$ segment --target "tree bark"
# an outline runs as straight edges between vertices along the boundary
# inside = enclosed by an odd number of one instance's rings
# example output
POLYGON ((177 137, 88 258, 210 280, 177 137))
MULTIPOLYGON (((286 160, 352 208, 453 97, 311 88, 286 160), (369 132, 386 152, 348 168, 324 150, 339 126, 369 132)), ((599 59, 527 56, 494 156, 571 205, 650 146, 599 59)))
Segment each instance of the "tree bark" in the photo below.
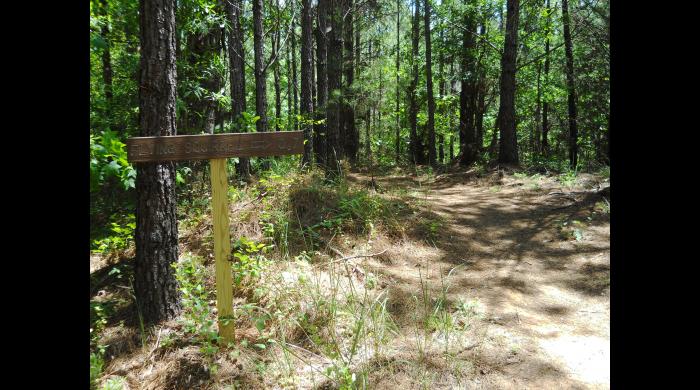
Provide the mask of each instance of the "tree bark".
MULTIPOLYGON (((136 163, 137 174, 136 181, 136 222, 135 237, 134 290, 138 308, 146 324, 174 318, 181 310, 180 295, 172 264, 178 260, 178 234, 176 212, 175 181, 175 164, 171 162, 157 163, 136 163)), ((176 5, 174 0, 140 0, 140 41, 141 45, 139 103, 140 136, 166 136, 176 134, 176 84, 175 11, 176 5)))
POLYGON ((207 93, 202 95, 190 94, 189 97, 184 98, 186 106, 191 113, 181 122, 184 126, 179 129, 183 133, 198 133, 202 131, 213 135, 215 124, 218 102, 211 98, 211 93, 220 91, 221 83, 220 77, 211 72, 204 77, 200 74, 194 73, 201 62, 210 61, 210 53, 220 51, 221 39, 221 29, 217 27, 212 27, 207 30, 192 32, 188 35, 186 43, 190 74, 183 77, 199 80, 199 87, 207 93))
POLYGON ((312 36, 311 0, 302 0, 302 8, 301 23, 302 27, 301 48, 301 106, 300 108, 305 141, 304 152, 302 159, 302 165, 307 166, 311 164, 313 152, 312 125, 307 121, 312 119, 313 112, 312 93, 313 78, 312 71, 312 49, 313 45, 312 36))
POLYGON ((578 145, 577 108, 576 101, 577 99, 575 85, 575 78, 573 58, 573 48, 570 30, 570 20, 568 8, 568 0, 562 0, 562 13, 564 34, 566 62, 566 72, 568 95, 568 113, 569 135, 569 160, 571 169, 575 169, 578 161, 578 145))
POLYGON ((414 5, 415 9, 412 23, 412 55, 411 59, 412 65, 412 78, 408 87, 409 107, 410 141, 411 147, 410 149, 411 153, 409 157, 410 161, 415 164, 420 164, 424 163, 423 150, 423 144, 417 133, 417 117, 418 111, 416 91, 419 77, 418 70, 419 36, 420 5, 419 0, 415 0, 414 5))
POLYGON ((345 76, 344 101, 344 107, 342 120, 344 129, 345 137, 344 145, 345 149, 345 154, 352 165, 356 164, 358 149, 359 151, 359 132, 356 127, 355 123, 354 98, 353 85, 355 72, 354 49, 354 23, 355 17, 354 0, 346 0, 343 14, 347 16, 344 25, 344 55, 343 68, 345 76))
POLYGON ((541 137, 541 103, 542 99, 541 84, 541 70, 542 66, 541 62, 538 62, 537 71, 537 97, 535 115, 535 120, 534 133, 532 139, 532 149, 533 157, 539 155, 541 149, 539 141, 541 137))
MULTIPOLYGON (((548 141, 549 123, 548 117, 549 109, 549 102, 548 98, 549 94, 545 93, 544 96, 542 108, 542 132, 541 149, 544 156, 549 156, 549 145, 548 141)), ((550 43, 549 34, 551 19, 551 15, 550 0, 546 0, 547 19, 546 25, 547 35, 545 39, 545 51, 544 74, 544 83, 546 89, 547 87, 549 78, 550 60, 550 43)))
POLYGON ((280 44, 280 30, 281 22, 279 17, 280 13, 279 0, 276 0, 275 6, 276 16, 276 22, 279 27, 275 29, 274 34, 271 35, 272 51, 274 57, 273 72, 275 95, 275 131, 280 131, 281 107, 280 64, 279 58, 280 44))
POLYGON ((396 113, 395 111, 396 120, 395 153, 395 159, 397 165, 399 163, 401 150, 400 145, 400 10, 401 5, 400 0, 396 0, 396 76, 396 113))
MULTIPOLYGON (((484 140, 483 122, 486 106, 485 107, 486 85, 486 76, 485 67, 482 61, 486 50, 484 43, 482 50, 481 58, 477 66, 478 75, 477 88, 476 92, 477 96, 477 102, 475 123, 476 131, 476 144, 477 158, 484 148, 483 144, 484 140)), ((485 23, 487 22, 483 20, 480 29, 480 36, 485 39, 486 30, 485 23)))
POLYGON ((367 108, 365 116, 365 136, 366 140, 365 149, 366 159, 370 168, 372 165, 371 141, 370 135, 371 117, 371 108, 367 108))
POLYGON ((428 143, 428 161, 431 166, 436 167, 436 149, 435 118, 435 105, 432 75, 432 63, 431 40, 430 18, 431 14, 430 4, 430 0, 424 0, 424 19, 425 41, 426 46, 425 50, 426 54, 426 85, 428 105, 428 119, 427 123, 428 143))
POLYGON ((326 172, 331 176, 340 174, 340 168, 338 161, 342 158, 343 150, 341 142, 343 138, 341 117, 342 99, 341 81, 342 77, 343 33, 343 11, 342 0, 330 0, 329 19, 331 29, 328 38, 328 67, 327 71, 329 96, 328 101, 328 106, 326 114, 327 120, 327 151, 326 162, 327 168, 326 172))
POLYGON ((292 94, 292 75, 291 64, 292 50, 289 45, 286 45, 285 51, 286 79, 287 80, 286 85, 286 96, 287 118, 287 130, 292 131, 297 130, 294 124, 294 110, 292 94))
POLYGON ((111 62, 110 39, 110 33, 108 23, 108 17, 107 0, 100 0, 103 15, 105 19, 102 27, 101 28, 101 37, 106 41, 106 46, 103 50, 102 57, 102 65, 104 88, 105 98, 107 107, 106 112, 106 116, 111 129, 112 116, 113 94, 113 75, 111 62))
POLYGON ((254 65, 254 69, 256 89, 256 115, 260 117, 256 124, 256 128, 257 132, 267 132, 267 106, 266 83, 266 76, 264 60, 263 27, 263 0, 253 0, 254 38, 254 50, 255 56, 254 65))
POLYGON ((438 58, 438 81, 439 97, 442 98, 445 96, 446 88, 444 74, 444 51, 445 45, 444 34, 444 30, 441 29, 439 33, 439 42, 440 48, 438 58))
MULTIPOLYGON (((291 52, 292 56, 292 80, 293 106, 292 113, 293 111, 292 122, 292 130, 299 130, 299 125, 297 121, 297 116, 299 113, 299 95, 297 73, 297 51, 296 28, 296 20, 294 20, 292 24, 291 46, 292 48, 291 52)), ((290 2, 291 10, 293 16, 294 12, 294 2, 290 2)))
POLYGON ((500 130, 499 156, 498 163, 519 165, 516 128, 515 109, 515 99, 516 77, 517 46, 519 14, 519 0, 507 0, 506 34, 503 54, 501 58, 500 103, 498 118, 500 130))
MULTIPOLYGON (((231 1, 225 1, 227 16, 231 26, 228 36, 229 70, 231 90, 232 110, 232 119, 234 123, 234 128, 236 132, 247 132, 247 128, 243 122, 243 114, 246 110, 245 77, 245 70, 242 26, 240 20, 243 5, 242 0, 233 0, 231 1)), ((240 157, 239 162, 236 167, 238 175, 242 180, 247 181, 250 176, 250 165, 249 158, 245 157, 240 157)))
POLYGON ((470 10, 465 16, 465 29, 463 32, 461 93, 460 94, 460 136, 461 158, 460 163, 463 165, 469 165, 476 161, 477 154, 475 120, 476 112, 476 61, 475 50, 476 42, 475 38, 476 28, 476 5, 474 0, 469 0, 467 4, 470 6, 470 10))
MULTIPOLYGON (((316 74, 317 105, 314 110, 315 118, 317 122, 325 120, 328 102, 328 84, 327 65, 328 37, 327 33, 328 25, 328 14, 329 0, 318 0, 317 13, 316 44, 316 74)), ((327 122, 314 124, 314 148, 317 163, 325 169, 327 162, 326 158, 327 152, 327 122)))

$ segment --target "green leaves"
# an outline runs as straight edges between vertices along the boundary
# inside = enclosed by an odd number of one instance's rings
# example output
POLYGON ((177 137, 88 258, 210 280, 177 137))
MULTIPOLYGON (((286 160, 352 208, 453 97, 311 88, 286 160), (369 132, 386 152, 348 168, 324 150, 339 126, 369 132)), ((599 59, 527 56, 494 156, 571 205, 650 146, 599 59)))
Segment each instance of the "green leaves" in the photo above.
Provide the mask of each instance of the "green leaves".
POLYGON ((124 217, 112 217, 112 221, 110 224, 110 232, 105 238, 96 239, 91 242, 91 249, 93 252, 102 253, 115 250, 119 250, 127 248, 133 240, 135 227, 136 227, 135 216, 134 214, 128 214, 124 217))
POLYGON ((106 40, 101 36, 97 34, 93 34, 93 36, 91 39, 91 46, 98 49, 105 49, 109 46, 106 40))
POLYGON ((90 180, 91 192, 98 191, 101 186, 110 178, 116 178, 122 185, 125 190, 135 187, 135 182, 136 172, 132 165, 128 162, 126 153, 125 144, 118 139, 117 134, 108 130, 102 132, 99 138, 93 135, 90 136, 90 180))
POLYGON ((186 183, 185 177, 189 176, 192 173, 192 169, 189 167, 182 167, 177 169, 176 174, 176 182, 178 185, 182 185, 186 183))

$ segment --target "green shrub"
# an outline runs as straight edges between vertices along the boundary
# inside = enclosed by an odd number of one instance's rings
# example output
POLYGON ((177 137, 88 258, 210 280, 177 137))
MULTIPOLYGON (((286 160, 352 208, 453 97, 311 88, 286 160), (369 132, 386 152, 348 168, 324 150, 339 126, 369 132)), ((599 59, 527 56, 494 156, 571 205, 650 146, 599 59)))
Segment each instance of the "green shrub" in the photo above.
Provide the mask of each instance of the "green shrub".
MULTIPOLYGON (((133 240, 135 227, 136 226, 134 214, 128 214, 120 221, 110 223, 110 232, 106 237, 93 240, 91 244, 91 251, 97 253, 102 253, 110 251, 126 249, 130 245, 133 240)), ((119 217, 114 215, 110 218, 113 220, 119 217)))
POLYGON ((258 279, 263 268, 269 263, 264 254, 272 248, 272 245, 267 245, 263 243, 257 243, 251 240, 243 236, 234 244, 233 255, 236 261, 232 261, 234 283, 239 287, 245 279, 254 281, 258 279))
POLYGON ((209 306, 209 297, 210 293, 205 287, 206 270, 199 257, 187 254, 178 262, 172 265, 175 269, 177 279, 182 296, 183 313, 182 318, 185 333, 193 335, 197 341, 201 343, 201 351, 207 356, 213 356, 218 350, 217 343, 219 338, 214 319, 209 306))
POLYGON ((90 134, 90 186, 91 192, 97 192, 106 180, 111 177, 116 178, 126 190, 135 187, 135 182, 136 172, 132 165, 127 161, 127 155, 124 143, 119 140, 116 133, 108 130, 102 132, 100 137, 90 134))

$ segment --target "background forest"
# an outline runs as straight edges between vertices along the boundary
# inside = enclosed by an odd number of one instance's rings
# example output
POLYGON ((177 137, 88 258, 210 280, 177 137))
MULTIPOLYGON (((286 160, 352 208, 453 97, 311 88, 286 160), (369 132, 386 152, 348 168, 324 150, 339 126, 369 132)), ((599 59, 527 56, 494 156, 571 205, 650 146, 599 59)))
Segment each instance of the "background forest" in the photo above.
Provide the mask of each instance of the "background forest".
MULTIPOLYGON (((232 201, 251 202, 264 198, 311 202, 277 190, 302 183, 317 197, 307 210, 334 198, 334 214, 309 223, 276 213, 272 199, 255 221, 258 231, 238 232, 239 272, 254 279, 267 248, 288 259, 314 252, 320 244, 308 245, 310 237, 323 244, 327 233, 342 230, 350 220, 357 233, 382 222, 391 225, 392 206, 369 195, 366 188, 359 192, 350 189, 345 177, 348 172, 371 176, 370 185, 377 190, 374 176, 392 172, 423 175, 472 170, 483 173, 495 168, 517 169, 521 175, 558 175, 560 182, 574 181, 581 172, 609 175, 609 117, 610 109, 609 0, 463 0, 298 0, 177 0, 175 13, 176 63, 176 135, 234 132, 305 131, 304 156, 228 159, 232 201), (294 229, 298 230, 306 251, 294 251, 294 229)), ((102 258, 133 257, 136 169, 126 159, 125 139, 141 135, 139 111, 141 49, 139 0, 90 0, 90 185, 91 253, 102 258)), ((208 208, 208 163, 196 161, 176 163, 177 214, 185 233, 201 225, 208 208)), ((94 385, 108 361, 109 349, 99 336, 120 304, 91 300, 91 377, 94 385)), ((357 384, 351 364, 328 352, 313 351, 341 362, 327 375, 337 384, 357 384)), ((205 285, 195 260, 176 272, 180 286, 205 285)), ((129 279, 129 267, 110 266, 105 274, 91 276, 96 295, 106 280, 129 279)), ((194 331, 210 347, 205 318, 210 314, 189 308, 194 331)), ((441 231, 439 218, 422 220, 425 236, 433 240, 441 231)), ((145 346, 156 334, 141 327, 141 344, 145 346)), ((185 306, 208 300, 185 292, 185 306)), ((564 227, 572 239, 579 240, 580 231, 564 227)), ((254 324, 261 333, 269 316, 254 324)), ((373 317, 384 315, 378 306, 371 308, 373 317)), ((208 359, 207 370, 217 365, 208 359)))
MULTIPOLYGON (((501 63, 506 30, 506 1, 443 1, 432 5, 426 19, 423 5, 397 1, 348 1, 343 4, 342 34, 334 35, 328 59, 319 64, 319 46, 313 47, 313 106, 316 117, 301 116, 301 3, 263 3, 258 13, 262 27, 259 36, 261 56, 255 56, 254 2, 242 2, 229 5, 215 1, 179 1, 177 11, 177 134, 188 134, 300 129, 308 121, 324 122, 324 100, 337 99, 344 107, 341 130, 347 158, 357 166, 427 163, 430 153, 435 154, 435 166, 461 161, 466 163, 498 160, 499 127, 498 123, 501 63), (459 159, 466 145, 475 145, 475 155, 459 159), (255 77, 255 58, 260 59, 264 77, 255 77), (241 82, 237 99, 233 99, 231 84, 241 82), (425 38, 425 24, 430 26, 430 46, 425 38), (318 70, 328 75, 318 83, 318 70), (430 64, 432 81, 425 76, 430 64), (319 84, 327 90, 319 97, 319 84), (429 107, 434 111, 431 126, 429 107), (331 67, 331 60, 341 63, 331 67)), ((572 87, 567 87, 567 65, 561 2, 528 1, 521 4, 517 47, 515 115, 518 163, 542 170, 595 170, 608 162, 609 138, 609 6, 607 1, 575 1, 569 4, 571 55, 573 60, 572 87), (569 89, 574 90, 577 134, 570 136, 569 89), (575 143, 578 157, 575 167, 570 164, 569 149, 575 143)), ((137 0, 103 0, 91 2, 91 196, 95 218, 104 218, 127 206, 134 186, 135 172, 125 159, 124 139, 138 135, 139 28, 137 0)), ((206 164, 180 163, 177 178, 183 182, 206 168, 206 164)), ((312 8, 313 45, 326 38, 319 34, 317 7, 312 8)), ((316 135, 314 142, 316 162, 325 149, 316 135)), ((322 134, 329 122, 315 126, 315 134, 322 134)), ((252 172, 259 171, 259 161, 252 159, 252 172)), ((100 219, 93 226, 105 225, 100 219)))

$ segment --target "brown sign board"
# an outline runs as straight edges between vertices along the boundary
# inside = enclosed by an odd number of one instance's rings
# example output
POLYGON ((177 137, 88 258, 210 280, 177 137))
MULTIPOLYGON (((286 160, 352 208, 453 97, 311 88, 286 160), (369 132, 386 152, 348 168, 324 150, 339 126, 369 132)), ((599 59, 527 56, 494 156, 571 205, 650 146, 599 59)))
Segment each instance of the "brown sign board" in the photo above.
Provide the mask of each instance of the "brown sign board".
POLYGON ((286 131, 282 132, 240 133, 231 133, 196 135, 185 135, 150 137, 133 137, 126 140, 127 150, 127 157, 130 162, 141 162, 214 159, 234 157, 259 157, 298 154, 302 154, 304 150, 304 140, 302 131, 286 131))

